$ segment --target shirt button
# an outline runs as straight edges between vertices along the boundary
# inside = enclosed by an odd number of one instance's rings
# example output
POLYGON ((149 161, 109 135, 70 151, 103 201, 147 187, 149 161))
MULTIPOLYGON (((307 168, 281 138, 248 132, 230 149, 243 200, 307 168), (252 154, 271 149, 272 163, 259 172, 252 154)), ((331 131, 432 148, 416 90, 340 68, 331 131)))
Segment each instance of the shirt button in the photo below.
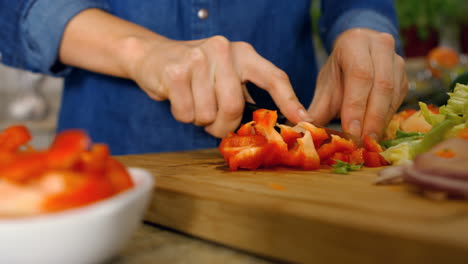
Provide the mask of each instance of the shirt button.
POLYGON ((204 8, 200 8, 202 9, 199 9, 198 14, 197 14, 199 18, 199 19, 204 20, 208 18, 209 14, 208 10, 204 8))

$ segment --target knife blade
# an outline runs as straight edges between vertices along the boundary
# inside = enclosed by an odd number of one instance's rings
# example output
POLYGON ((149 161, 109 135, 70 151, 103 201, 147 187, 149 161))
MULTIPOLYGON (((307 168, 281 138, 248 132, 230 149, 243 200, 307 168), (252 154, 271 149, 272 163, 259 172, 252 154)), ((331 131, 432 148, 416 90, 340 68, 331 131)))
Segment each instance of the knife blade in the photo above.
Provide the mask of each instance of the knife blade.
MULTIPOLYGON (((363 145, 362 139, 358 137, 353 135, 346 132, 336 130, 313 122, 308 122, 315 126, 321 128, 325 129, 328 135, 336 135, 346 139, 354 141, 357 145, 358 147, 362 147, 363 145)), ((255 104, 249 102, 245 102, 245 106, 242 120, 241 124, 251 121, 253 113, 253 112, 262 108, 255 104)), ((278 116, 277 123, 282 124, 293 125, 293 124, 289 122, 287 118, 278 110, 277 113, 278 116)))

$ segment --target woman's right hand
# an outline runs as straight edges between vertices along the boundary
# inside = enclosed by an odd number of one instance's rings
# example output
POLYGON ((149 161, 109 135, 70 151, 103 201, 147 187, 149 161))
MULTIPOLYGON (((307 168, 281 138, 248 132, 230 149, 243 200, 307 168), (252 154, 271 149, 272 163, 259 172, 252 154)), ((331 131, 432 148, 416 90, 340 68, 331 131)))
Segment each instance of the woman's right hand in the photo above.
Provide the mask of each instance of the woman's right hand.
POLYGON ((215 36, 209 38, 191 41, 177 41, 159 38, 157 42, 137 39, 129 39, 125 46, 127 51, 138 52, 129 66, 130 78, 136 81, 141 88, 153 99, 159 101, 168 99, 171 103, 171 110, 174 117, 181 122, 204 126, 206 131, 216 137, 224 137, 239 126, 243 113, 245 100, 253 102, 244 84, 249 81, 268 91, 278 106, 290 121, 295 122, 307 119, 305 109, 299 102, 292 88, 287 74, 259 55, 250 44, 243 42, 231 42, 223 36, 215 36))

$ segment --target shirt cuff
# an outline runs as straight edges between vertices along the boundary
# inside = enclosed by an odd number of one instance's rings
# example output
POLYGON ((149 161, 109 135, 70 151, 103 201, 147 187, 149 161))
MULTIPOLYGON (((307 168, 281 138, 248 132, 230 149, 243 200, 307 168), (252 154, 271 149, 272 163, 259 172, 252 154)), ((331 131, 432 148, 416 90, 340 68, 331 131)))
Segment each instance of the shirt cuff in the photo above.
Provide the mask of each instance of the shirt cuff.
POLYGON ((328 52, 331 52, 335 39, 343 32, 349 29, 356 28, 366 28, 391 34, 395 40, 395 49, 398 54, 402 55, 402 50, 401 41, 399 37, 398 28, 392 23, 390 19, 379 13, 373 10, 363 9, 354 9, 343 14, 334 24, 330 29, 324 28, 320 28, 321 33, 325 33, 324 43, 328 52))
POLYGON ((20 30, 22 35, 21 42, 22 49, 25 53, 27 67, 35 71, 57 76, 63 76, 71 69, 58 61, 58 53, 63 34, 67 23, 76 15, 85 9, 96 8, 108 10, 109 8, 105 1, 95 0, 34 0, 29 2, 22 15, 20 23, 20 30))

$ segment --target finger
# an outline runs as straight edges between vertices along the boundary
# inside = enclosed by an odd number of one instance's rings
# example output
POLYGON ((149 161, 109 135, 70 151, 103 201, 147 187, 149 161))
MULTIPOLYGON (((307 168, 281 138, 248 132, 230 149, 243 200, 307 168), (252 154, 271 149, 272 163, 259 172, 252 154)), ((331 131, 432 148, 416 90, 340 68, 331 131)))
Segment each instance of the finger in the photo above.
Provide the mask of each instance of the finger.
POLYGON ((191 88, 191 77, 189 67, 188 65, 170 65, 164 70, 163 85, 164 87, 168 87, 168 98, 171 103, 171 111, 175 119, 181 122, 185 123, 189 123, 193 122, 194 116, 194 109, 193 98, 191 88))
POLYGON ((339 56, 343 58, 340 62, 341 68, 343 72, 343 79, 344 90, 343 101, 341 109, 342 127, 347 132, 358 137, 361 137, 362 128, 367 106, 369 94, 373 85, 374 73, 373 62, 370 53, 370 48, 367 40, 363 38, 356 38, 356 43, 354 44, 352 49, 346 47, 341 51, 346 56, 339 56))
POLYGON ((256 104, 255 100, 253 98, 250 94, 248 90, 246 85, 244 83, 242 86, 243 90, 243 94, 246 101, 253 104, 256 104))
POLYGON ((227 133, 235 130, 241 122, 245 101, 241 84, 241 82, 234 68, 230 42, 226 39, 222 37, 213 38, 213 42, 208 46, 214 50, 213 54, 217 55, 210 58, 212 64, 216 67, 214 71, 215 82, 214 84, 218 110, 215 121, 204 129, 215 137, 223 137, 227 135, 227 133))
POLYGON ((386 124, 388 124, 402 103, 406 95, 408 88, 408 83, 406 77, 406 73, 405 64, 403 58, 396 54, 394 54, 394 60, 395 64, 394 66, 395 70, 394 75, 395 90, 389 111, 387 117, 386 124))
POLYGON ((214 76, 211 72, 207 56, 205 54, 201 49, 195 48, 192 52, 192 90, 195 113, 194 120, 194 124, 198 126, 205 126, 215 122, 217 111, 217 105, 214 86, 214 76))
POLYGON ((314 122, 319 124, 324 125, 336 117, 340 110, 341 106, 342 90, 340 72, 338 65, 333 61, 335 61, 332 56, 318 75, 316 88, 312 103, 308 109, 308 111, 314 122))
POLYGON ((394 60, 394 39, 390 34, 384 33, 380 33, 375 36, 371 42, 371 55, 374 67, 374 76, 373 85, 368 102, 363 129, 363 135, 370 135, 376 139, 381 137, 387 121, 387 116, 390 111, 391 106, 395 93, 395 89, 394 74, 396 70, 394 60))
POLYGON ((249 81, 255 84, 259 87, 267 91, 272 97, 278 107, 288 120, 294 123, 301 121, 310 121, 311 119, 304 107, 299 101, 293 89, 286 73, 275 66, 270 62, 262 57, 255 51, 251 45, 243 42, 236 42, 233 46, 233 51, 235 55, 235 67, 240 76, 240 79, 242 83, 249 81))

